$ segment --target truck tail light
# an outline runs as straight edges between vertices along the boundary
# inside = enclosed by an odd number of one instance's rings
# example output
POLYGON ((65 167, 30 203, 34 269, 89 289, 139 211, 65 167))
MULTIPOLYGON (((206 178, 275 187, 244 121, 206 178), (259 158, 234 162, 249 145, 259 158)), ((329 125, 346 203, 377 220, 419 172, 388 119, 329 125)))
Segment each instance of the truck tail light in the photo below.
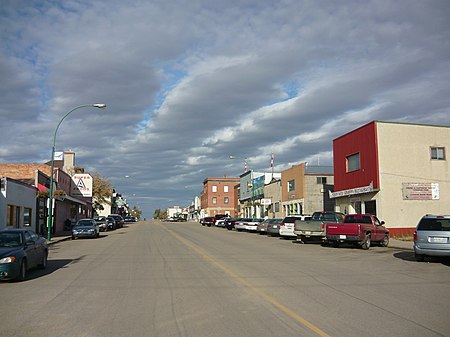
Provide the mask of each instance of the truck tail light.
POLYGON ((322 222, 321 227, 322 232, 325 228, 325 226, 322 222))
POLYGON ((417 241, 418 237, 417 236, 417 231, 414 231, 413 236, 413 241, 417 241))

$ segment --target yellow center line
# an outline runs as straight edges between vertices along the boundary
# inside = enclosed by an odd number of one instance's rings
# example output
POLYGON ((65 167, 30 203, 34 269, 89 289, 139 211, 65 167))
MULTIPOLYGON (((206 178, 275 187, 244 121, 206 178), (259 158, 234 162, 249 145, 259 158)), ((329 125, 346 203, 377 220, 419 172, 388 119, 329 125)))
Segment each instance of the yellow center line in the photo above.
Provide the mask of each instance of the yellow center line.
POLYGON ((319 336, 326 337, 331 337, 329 335, 319 328, 278 301, 273 297, 269 295, 259 288, 232 271, 209 255, 202 249, 190 241, 184 238, 172 230, 166 228, 169 232, 173 236, 182 243, 195 252, 212 265, 226 273, 229 277, 238 283, 250 289, 251 290, 263 299, 277 308, 281 311, 289 316, 302 325, 308 328, 319 336))

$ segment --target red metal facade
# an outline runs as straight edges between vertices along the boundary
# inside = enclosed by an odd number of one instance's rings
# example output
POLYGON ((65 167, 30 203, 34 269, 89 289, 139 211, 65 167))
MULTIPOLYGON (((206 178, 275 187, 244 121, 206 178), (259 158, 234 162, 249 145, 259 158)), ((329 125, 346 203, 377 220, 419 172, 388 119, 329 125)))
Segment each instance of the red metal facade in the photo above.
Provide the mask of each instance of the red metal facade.
POLYGON ((334 164, 334 192, 370 185, 373 181, 373 189, 379 189, 379 169, 378 160, 376 122, 374 121, 333 140, 334 164), (360 156, 360 169, 351 172, 347 172, 347 157, 358 153, 360 156))

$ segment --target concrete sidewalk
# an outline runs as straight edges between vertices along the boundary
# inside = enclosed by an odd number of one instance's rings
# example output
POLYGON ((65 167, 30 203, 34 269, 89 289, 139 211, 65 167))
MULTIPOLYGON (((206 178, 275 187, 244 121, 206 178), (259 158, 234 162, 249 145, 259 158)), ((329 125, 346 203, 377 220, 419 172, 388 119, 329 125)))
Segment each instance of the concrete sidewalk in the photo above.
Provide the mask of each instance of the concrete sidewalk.
POLYGON ((54 236, 52 236, 50 241, 48 240, 47 239, 47 244, 50 245, 56 244, 56 243, 68 240, 72 239, 71 238, 71 232, 69 231, 66 232, 57 234, 54 236))

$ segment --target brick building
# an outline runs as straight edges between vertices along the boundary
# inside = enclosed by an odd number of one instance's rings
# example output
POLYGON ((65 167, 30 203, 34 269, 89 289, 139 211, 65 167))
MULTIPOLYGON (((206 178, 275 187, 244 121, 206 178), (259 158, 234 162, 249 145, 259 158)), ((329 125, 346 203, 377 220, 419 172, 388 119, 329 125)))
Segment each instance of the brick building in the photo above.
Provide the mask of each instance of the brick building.
POLYGON ((217 214, 227 214, 231 216, 235 216, 235 187, 239 182, 239 178, 234 178, 225 177, 221 178, 206 178, 203 183, 203 189, 201 193, 201 212, 200 217, 202 218, 206 216, 213 216, 217 214))

